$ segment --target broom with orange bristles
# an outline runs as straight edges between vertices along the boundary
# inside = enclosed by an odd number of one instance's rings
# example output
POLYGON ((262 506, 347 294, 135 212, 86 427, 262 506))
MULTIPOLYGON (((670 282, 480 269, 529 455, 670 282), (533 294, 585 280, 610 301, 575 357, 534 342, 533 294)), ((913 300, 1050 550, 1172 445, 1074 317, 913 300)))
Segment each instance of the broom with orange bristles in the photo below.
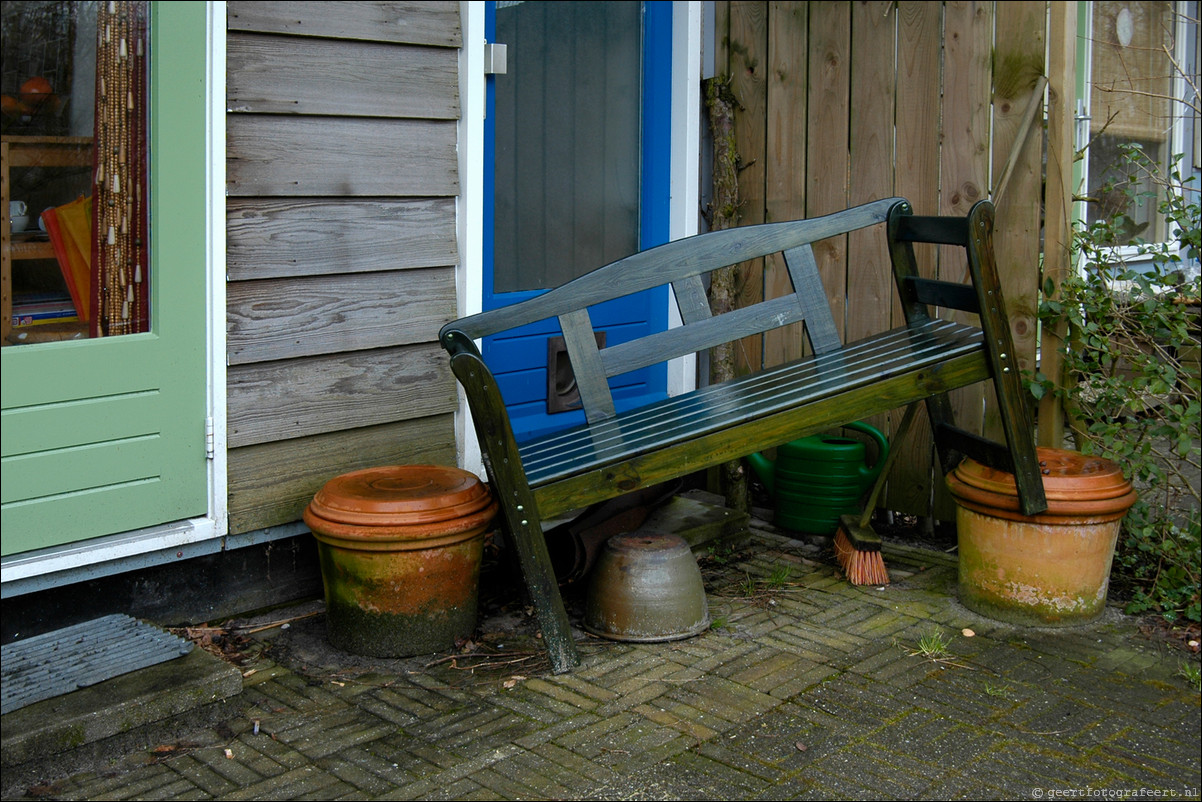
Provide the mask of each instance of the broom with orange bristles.
POLYGON ((905 437, 917 411, 918 401, 909 405, 896 433, 883 466, 875 482, 862 514, 858 518, 853 515, 840 516, 840 524, 834 538, 834 546, 836 559, 849 580, 855 585, 886 585, 890 580, 881 552, 882 540, 869 524, 878 496, 884 485, 891 465, 899 451, 897 447, 905 437))

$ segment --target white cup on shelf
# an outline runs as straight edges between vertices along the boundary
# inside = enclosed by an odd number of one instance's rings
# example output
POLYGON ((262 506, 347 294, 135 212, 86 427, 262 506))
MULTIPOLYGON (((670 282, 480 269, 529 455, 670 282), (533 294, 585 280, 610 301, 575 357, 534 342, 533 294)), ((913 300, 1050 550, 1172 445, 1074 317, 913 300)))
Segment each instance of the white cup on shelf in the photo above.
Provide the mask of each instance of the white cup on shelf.
POLYGON ((10 231, 15 232, 20 232, 25 230, 29 221, 27 204, 23 201, 17 200, 12 200, 9 204, 10 231))

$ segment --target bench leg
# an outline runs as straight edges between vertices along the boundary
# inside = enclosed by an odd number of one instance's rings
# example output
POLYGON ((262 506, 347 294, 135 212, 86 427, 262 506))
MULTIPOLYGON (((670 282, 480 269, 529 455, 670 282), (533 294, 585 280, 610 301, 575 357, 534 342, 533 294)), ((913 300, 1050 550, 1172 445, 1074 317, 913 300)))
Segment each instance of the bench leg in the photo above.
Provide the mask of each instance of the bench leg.
POLYGON ((545 648, 554 674, 564 673, 579 665, 580 661, 541 527, 541 522, 529 490, 524 493, 511 487, 496 487, 498 496, 505 494, 501 501, 507 531, 516 550, 525 583, 541 629, 545 648))
POLYGON ((1035 448, 1032 424, 1018 392, 1000 382, 995 383, 1001 420, 1006 440, 1005 447, 955 427, 946 395, 932 396, 926 400, 931 426, 944 475, 955 467, 965 455, 994 468, 1011 472, 1014 476, 1022 513, 1027 516, 1044 512, 1048 506, 1043 488, 1041 470, 1035 448))
POLYGON ((928 397, 926 401, 938 454, 944 475, 955 468, 964 457, 968 456, 981 463, 1014 475, 1021 510, 1024 515, 1035 515, 1048 509, 1035 447, 1032 424, 1022 405, 1023 400, 1014 393, 1004 394, 997 384, 999 409, 1005 434, 1006 446, 955 427, 946 395, 928 397))
POLYGON ((1048 508, 1034 441, 1034 427, 1025 401, 1027 394, 1023 386, 997 270, 992 242, 994 209, 990 203, 980 201, 970 210, 967 248, 970 274, 977 292, 979 309, 986 349, 992 370, 1001 421, 1012 460, 1017 492, 1023 514, 1033 516, 1048 508))
POLYGON ((1016 369, 995 377, 995 384, 1002 426, 1012 457, 1017 491, 1023 515, 1034 515, 1045 511, 1048 507, 1034 440, 1034 427, 1024 400, 1024 392, 1016 369))
POLYGON ((944 434, 946 428, 954 425, 954 417, 947 393, 942 393, 937 395, 926 397, 925 402, 932 435, 934 440, 942 474, 946 474, 957 466, 964 455, 952 445, 944 434))
POLYGON ((478 399, 479 406, 473 405, 472 414, 491 488, 501 508, 506 531, 516 549, 522 574, 541 629, 545 648, 554 674, 568 672, 580 662, 541 527, 541 519, 523 470, 518 448, 509 425, 504 403, 494 382, 474 349, 452 355, 451 366, 456 376, 468 391, 468 397, 478 399))

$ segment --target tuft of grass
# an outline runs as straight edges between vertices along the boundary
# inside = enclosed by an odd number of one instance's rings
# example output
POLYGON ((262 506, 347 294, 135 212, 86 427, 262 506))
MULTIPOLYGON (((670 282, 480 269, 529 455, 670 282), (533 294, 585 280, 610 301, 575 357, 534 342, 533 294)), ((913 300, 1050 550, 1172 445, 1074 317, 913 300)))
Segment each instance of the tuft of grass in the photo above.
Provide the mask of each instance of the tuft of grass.
POLYGON ((745 572, 745 577, 740 586, 741 591, 743 596, 751 597, 756 594, 756 584, 754 579, 749 572, 745 572))
POLYGON ((726 629, 729 625, 728 618, 724 615, 711 617, 710 628, 712 630, 726 629))
POLYGON ((939 631, 936 631, 922 636, 917 643, 917 653, 928 659, 937 659, 946 657, 948 653, 947 648, 949 643, 939 631))
POLYGON ((1176 675, 1183 677, 1193 688, 1196 691, 1202 692, 1202 668, 1197 664, 1189 663, 1182 664, 1176 675))
POLYGON ((916 646, 912 649, 903 646, 894 637, 894 644, 905 649, 908 655, 912 657, 921 657, 942 666, 952 666, 973 670, 977 670, 967 661, 956 657, 949 652, 948 648, 950 643, 941 632, 936 630, 920 637, 916 646))
POLYGON ((1008 698, 1010 690, 1008 686, 995 686, 987 681, 984 684, 984 690, 987 695, 998 698, 1008 698))
POLYGON ((783 588, 788 583, 791 578, 791 568, 788 566, 776 566, 767 581, 767 586, 771 589, 778 589, 783 588))

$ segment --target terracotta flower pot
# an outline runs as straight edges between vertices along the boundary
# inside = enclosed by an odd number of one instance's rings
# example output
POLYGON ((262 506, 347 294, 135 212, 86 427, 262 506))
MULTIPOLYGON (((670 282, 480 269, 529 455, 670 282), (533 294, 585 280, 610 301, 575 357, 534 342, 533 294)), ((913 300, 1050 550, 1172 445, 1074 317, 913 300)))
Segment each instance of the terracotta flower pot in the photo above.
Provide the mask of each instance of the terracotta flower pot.
POLYGON ((1121 522, 1137 495, 1115 462, 1071 451, 1039 448, 1038 452, 1049 509, 1044 513, 1030 517, 1020 513, 1013 475, 966 460, 946 478, 958 505, 959 599, 968 608, 994 619, 1026 625, 1069 625, 1087 622, 1101 613, 1106 602, 1110 570, 1121 522))
POLYGON ((473 474, 456 468, 433 466, 390 466, 352 472, 332 479, 319 491, 304 512, 304 519, 317 539, 326 600, 328 637, 333 645, 348 652, 379 657, 399 657, 452 649, 457 639, 469 637, 475 630, 479 572, 484 538, 498 509, 486 486, 473 474))

